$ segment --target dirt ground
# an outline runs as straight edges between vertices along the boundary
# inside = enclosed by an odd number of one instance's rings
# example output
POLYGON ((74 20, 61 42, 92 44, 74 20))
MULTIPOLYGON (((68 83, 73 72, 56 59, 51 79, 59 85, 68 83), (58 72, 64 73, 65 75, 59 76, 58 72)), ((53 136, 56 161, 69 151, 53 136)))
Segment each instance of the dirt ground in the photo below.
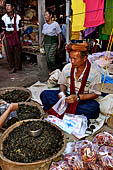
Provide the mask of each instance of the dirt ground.
POLYGON ((0 59, 0 88, 9 87, 17 86, 18 87, 28 87, 35 83, 35 82, 39 81, 43 82, 47 80, 48 78, 48 73, 47 64, 44 56, 37 55, 37 64, 35 63, 30 62, 32 61, 27 61, 27 60, 23 62, 23 64, 22 71, 17 71, 16 73, 10 74, 9 73, 9 69, 8 64, 6 58, 0 59))

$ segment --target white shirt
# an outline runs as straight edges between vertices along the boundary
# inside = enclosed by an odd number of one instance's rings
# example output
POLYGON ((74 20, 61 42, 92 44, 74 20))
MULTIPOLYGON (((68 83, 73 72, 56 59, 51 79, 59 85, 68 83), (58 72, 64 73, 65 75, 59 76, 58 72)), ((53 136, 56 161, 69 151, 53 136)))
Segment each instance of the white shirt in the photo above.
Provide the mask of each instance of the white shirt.
POLYGON ((43 26, 43 28, 42 32, 44 35, 53 36, 57 36, 61 31, 59 24, 55 21, 51 24, 47 24, 46 22, 43 26))
MULTIPOLYGON (((101 94, 101 93, 93 89, 94 85, 100 83, 101 81, 101 75, 92 63, 91 66, 88 78, 86 82, 85 89, 84 87, 84 92, 82 93, 91 93, 93 92, 99 95, 101 94)), ((64 84, 67 88, 67 93, 70 94, 70 82, 71 70, 72 64, 70 63, 66 65, 65 65, 60 76, 59 81, 58 79, 58 84, 64 84)), ((75 75, 74 77, 75 81, 75 94, 77 94, 81 86, 82 79, 84 75, 84 73, 86 69, 86 66, 85 68, 78 80, 77 80, 75 75)), ((74 75, 76 74, 76 67, 74 71, 74 75)))
MULTIPOLYGON (((2 19, 4 22, 5 26, 5 30, 8 31, 14 31, 14 16, 12 19, 6 14, 4 15, 3 15, 2 19)), ((16 27, 18 32, 19 30, 19 23, 21 19, 21 18, 17 13, 16 15, 16 27)))

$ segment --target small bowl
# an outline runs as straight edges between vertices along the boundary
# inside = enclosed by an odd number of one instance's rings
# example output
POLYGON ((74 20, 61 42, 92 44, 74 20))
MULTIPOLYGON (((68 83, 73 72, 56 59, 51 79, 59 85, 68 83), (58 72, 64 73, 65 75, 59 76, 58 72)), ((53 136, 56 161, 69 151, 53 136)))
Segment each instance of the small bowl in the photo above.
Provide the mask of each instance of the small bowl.
POLYGON ((43 131, 43 128, 40 128, 40 129, 33 131, 29 131, 30 136, 35 137, 37 137, 41 135, 43 131))

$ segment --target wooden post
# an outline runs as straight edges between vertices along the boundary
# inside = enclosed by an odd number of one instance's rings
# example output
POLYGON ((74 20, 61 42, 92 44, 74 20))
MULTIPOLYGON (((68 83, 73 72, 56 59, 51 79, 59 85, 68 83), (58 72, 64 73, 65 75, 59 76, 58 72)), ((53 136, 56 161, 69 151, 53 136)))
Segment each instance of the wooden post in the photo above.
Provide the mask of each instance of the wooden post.
MULTIPOLYGON (((68 44, 70 40, 70 20, 69 22, 70 14, 70 0, 66 0, 66 43, 68 44)), ((66 61, 68 64, 69 60, 69 54, 70 53, 66 52, 66 61)))
POLYGON ((38 8, 38 15, 39 29, 39 45, 41 43, 42 29, 43 25, 45 21, 44 21, 45 7, 45 0, 37 0, 38 8))

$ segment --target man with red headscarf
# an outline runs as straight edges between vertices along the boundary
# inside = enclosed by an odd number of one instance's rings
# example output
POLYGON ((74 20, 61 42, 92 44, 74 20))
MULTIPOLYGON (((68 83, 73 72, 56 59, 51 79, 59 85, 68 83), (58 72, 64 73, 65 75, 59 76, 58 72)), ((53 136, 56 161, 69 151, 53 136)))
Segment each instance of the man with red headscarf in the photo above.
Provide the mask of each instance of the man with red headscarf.
MULTIPOLYGON (((88 43, 84 43, 70 44, 66 45, 66 50, 70 53, 70 57, 71 63, 66 64, 63 69, 60 77, 58 81, 58 84, 60 84, 60 90, 55 91, 51 90, 46 90, 41 93, 41 99, 44 106, 44 110, 49 110, 48 113, 52 114, 53 111, 51 108, 58 100, 62 97, 60 92, 64 92, 62 93, 66 96, 66 101, 68 102, 68 106, 65 112, 66 113, 70 113, 72 114, 83 115, 90 119, 98 118, 100 110, 99 108, 99 104, 95 99, 99 97, 98 96, 100 93, 94 90, 93 87, 95 84, 100 83, 100 79, 101 77, 94 65, 89 62, 87 58, 88 54, 88 43)), ((57 114, 53 113, 54 115, 58 116, 57 114)), ((59 118, 61 118, 64 116, 62 115, 63 116, 59 118)))

